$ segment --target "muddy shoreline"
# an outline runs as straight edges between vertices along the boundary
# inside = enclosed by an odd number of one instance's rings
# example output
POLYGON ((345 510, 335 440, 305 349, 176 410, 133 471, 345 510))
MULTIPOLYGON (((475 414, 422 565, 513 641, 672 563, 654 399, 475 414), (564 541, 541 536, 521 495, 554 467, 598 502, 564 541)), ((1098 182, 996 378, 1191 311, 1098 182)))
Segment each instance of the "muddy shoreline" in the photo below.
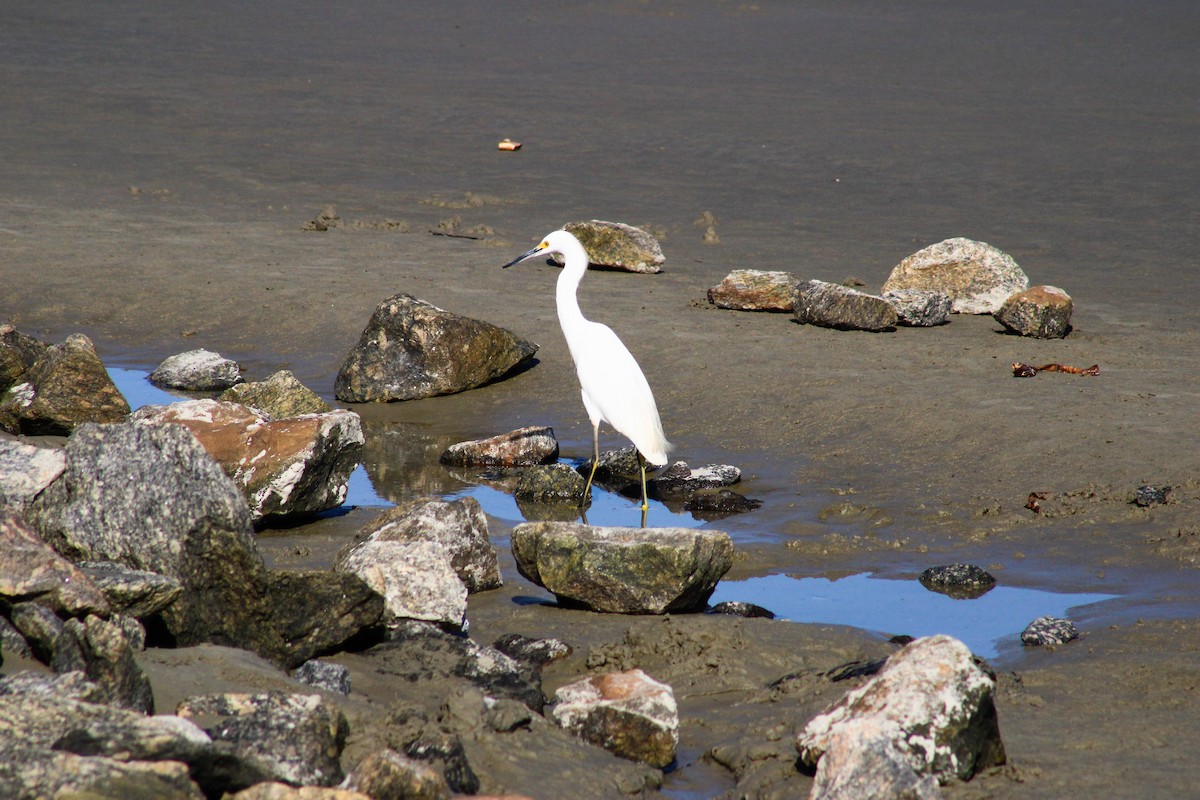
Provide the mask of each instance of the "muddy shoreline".
MULTIPOLYGON (((580 290, 583 312, 619 330, 653 385, 677 458, 742 467, 742 493, 765 500, 759 511, 711 524, 732 534, 740 555, 730 579, 772 573, 833 577, 864 572, 911 578, 934 563, 976 562, 1007 585, 1122 595, 1078 620, 1085 636, 1054 651, 1007 649, 1000 659, 999 715, 1011 766, 944 790, 948 797, 1088 797, 1118 787, 1143 797, 1187 795, 1200 729, 1197 689, 1200 445, 1194 365, 1200 355, 1200 274, 1192 268, 1197 179, 1196 11, 1186 3, 1154 2, 1132 15, 1120 4, 920 5, 626 3, 574 9, 544 3, 502 14, 480 4, 402 10, 369 2, 334 16, 286 7, 149 10, 134 2, 13 11, 0 35, 3 130, 0 320, 50 342, 83 331, 109 365, 150 369, 168 355, 201 346, 238 360, 254 380, 284 367, 328 399, 338 366, 378 302, 398 291, 505 327, 541 345, 535 368, 465 395, 360 409, 377 491, 394 499, 463 487, 435 463, 439 447, 532 424, 552 425, 567 455, 586 456, 590 435, 553 308, 554 267, 498 268, 561 223, 597 217, 652 227, 668 256, 662 275, 588 274, 580 290), (957 317, 941 328, 864 335, 797 325, 784 315, 716 311, 704 296, 732 268, 783 269, 836 283, 854 276, 874 292, 904 256, 952 235, 984 240, 1011 254, 1035 283, 1059 285, 1075 298, 1074 332, 1062 341, 1006 336, 990 317, 957 317), (1011 362, 1100 365, 1101 375, 1012 378, 1011 362), (452 216, 495 231, 478 241, 429 235, 452 216), (1169 504, 1142 509, 1129 501, 1140 484, 1175 487, 1169 504), (321 233, 301 228, 330 204, 345 224, 321 233), (717 245, 694 223, 707 211, 716 218, 717 245), (1023 507, 1035 490, 1052 498, 1040 514, 1023 507), (502 137, 524 141, 518 153, 495 150, 502 137)), ((779 622, 607 618, 533 604, 506 551, 510 521, 492 520, 507 588, 471 599, 472 634, 485 642, 507 631, 577 640, 575 657, 547 673, 547 687, 588 669, 588 653, 617 651, 678 683, 686 719, 682 765, 718 743, 775 742, 781 749, 747 773, 759 796, 807 796, 808 777, 786 772, 790 735, 769 739, 841 690, 760 702, 763 685, 795 669, 824 669, 884 646, 879 635, 779 622), (728 662, 713 674, 693 653, 698 640, 728 662)), ((365 508, 302 528, 264 531, 259 542, 273 565, 317 566, 368 518, 365 508)), ((698 798, 734 790, 729 771, 706 763, 668 774, 667 787, 698 798)), ((213 680, 199 660, 156 672, 156 691, 213 680)), ((383 703, 388 681, 360 666, 361 703, 383 703)), ((541 797, 526 773, 496 773, 503 788, 541 797)), ((573 776, 547 762, 545 796, 573 776)))

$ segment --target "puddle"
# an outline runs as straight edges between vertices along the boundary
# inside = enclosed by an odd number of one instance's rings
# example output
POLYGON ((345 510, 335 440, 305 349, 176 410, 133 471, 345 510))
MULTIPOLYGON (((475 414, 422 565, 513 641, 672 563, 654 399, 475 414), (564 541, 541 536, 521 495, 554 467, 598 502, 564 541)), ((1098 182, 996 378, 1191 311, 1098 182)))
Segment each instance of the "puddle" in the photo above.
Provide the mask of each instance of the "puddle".
POLYGON ((147 405, 164 405, 188 399, 185 395, 177 395, 157 387, 148 380, 149 371, 112 367, 107 367, 107 371, 114 384, 130 405, 132 411, 147 405))
POLYGON ((1016 638, 1033 619, 1047 615, 1072 618, 1069 610, 1118 598, 1114 594, 1086 593, 1067 594, 998 585, 977 599, 956 599, 926 589, 918 580, 883 580, 866 573, 833 580, 822 578, 795 578, 780 574, 738 581, 723 581, 719 583, 709 603, 737 600, 757 604, 790 621, 844 625, 891 635, 904 634, 919 637, 942 633, 961 639, 976 655, 986 658, 998 657, 1000 646, 1016 638))

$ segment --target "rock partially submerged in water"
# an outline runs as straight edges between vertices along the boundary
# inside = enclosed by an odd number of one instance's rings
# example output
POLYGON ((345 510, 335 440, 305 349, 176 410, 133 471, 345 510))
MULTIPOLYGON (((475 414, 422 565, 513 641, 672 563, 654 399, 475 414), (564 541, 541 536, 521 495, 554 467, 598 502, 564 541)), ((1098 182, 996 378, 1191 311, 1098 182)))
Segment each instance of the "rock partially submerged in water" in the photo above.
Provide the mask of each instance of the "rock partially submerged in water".
POLYGON ((1028 277, 1010 256, 989 244, 964 238, 951 238, 925 248, 905 258, 893 270, 883 286, 883 292, 904 289, 934 290, 950 295, 953 313, 994 314, 1008 297, 1029 287, 1028 277))
POLYGON ((241 383, 227 389, 218 396, 218 400, 234 402, 251 407, 274 419, 282 419, 308 414, 328 413, 333 409, 320 396, 300 383, 289 370, 280 370, 263 381, 241 383))
POLYGON ((871 295, 840 285, 817 280, 809 280, 797 284, 793 290, 792 305, 794 318, 798 322, 842 330, 859 330, 877 332, 895 329, 898 320, 897 313, 891 304, 881 297, 871 295))
POLYGON ((515 487, 514 494, 518 502, 541 503, 578 503, 586 487, 586 479, 567 464, 557 464, 537 465, 524 470, 515 487))
POLYGON ((402 293, 385 300, 377 307, 356 345, 345 358, 335 380, 335 396, 346 402, 385 402, 417 399, 465 391, 499 379, 534 356, 538 347, 508 331, 486 322, 457 315, 402 293))
POLYGON ((1047 285, 1039 285, 1016 293, 1006 299, 998 310, 992 316, 1009 331, 1025 336, 1044 339, 1063 338, 1071 331, 1070 321, 1073 311, 1073 302, 1070 296, 1060 288, 1047 285))
POLYGON ((580 606, 598 611, 632 614, 655 614, 702 609, 721 577, 732 567, 733 545, 729 535, 719 531, 678 528, 641 528, 595 527, 569 522, 534 522, 517 525, 511 533, 512 550, 521 575, 554 593, 561 603, 580 606))
POLYGON ((554 463, 559 455, 559 446, 552 428, 545 426, 529 426, 488 438, 458 443, 451 446, 443 452, 440 458, 441 463, 453 466, 498 467, 512 467, 554 463))
POLYGON ((468 497, 448 502, 437 498, 420 498, 400 504, 382 513, 358 533, 368 541, 431 542, 440 545, 447 553, 452 567, 470 593, 489 590, 502 585, 496 550, 490 540, 487 520, 477 500, 468 497))
POLYGON ((33 435, 67 435, 86 422, 111 423, 122 421, 130 412, 130 406, 110 378, 90 339, 82 334, 73 334, 60 344, 46 347, 0 398, 0 427, 14 434, 33 435))
POLYGON ((969 778, 978 771, 1006 762, 993 700, 995 677, 979 665, 964 643, 943 634, 915 640, 890 657, 878 674, 811 720, 797 738, 796 746, 803 764, 817 768, 812 797, 891 796, 937 796, 928 779, 941 783, 969 778), (911 794, 889 794, 896 785, 911 794))
POLYGON ((652 678, 639 668, 628 671, 595 675, 561 687, 556 692, 550 715, 559 725, 592 744, 602 747, 618 756, 662 768, 674 761, 679 738, 679 714, 671 686, 652 678))
POLYGON ((577 237, 587 252, 591 265, 642 273, 660 273, 665 259, 660 244, 655 237, 643 229, 622 223, 596 220, 567 223, 563 228, 577 237))
POLYGON ((709 288, 707 292, 708 301, 719 308, 746 311, 793 312, 793 293, 800 280, 791 273, 783 271, 770 271, 746 269, 732 270, 717 286, 709 288))
POLYGON ((150 382, 159 387, 189 391, 223 391, 243 381, 242 369, 237 362, 205 349, 197 349, 167 357, 148 377, 150 382))
POLYGON ((677 461, 646 483, 649 496, 656 498, 685 496, 702 490, 718 489, 736 484, 741 480, 741 469, 731 465, 712 464, 693 469, 685 461, 677 461))
POLYGON ((194 400, 163 406, 146 406, 136 411, 132 418, 148 425, 178 424, 188 429, 242 491, 255 521, 268 517, 314 513, 339 506, 346 498, 348 477, 357 465, 364 441, 360 418, 353 411, 341 410, 274 420, 242 404, 215 400, 194 400))
POLYGON ((991 590, 996 584, 996 578, 983 569, 975 565, 957 563, 955 564, 932 567, 923 571, 917 580, 927 589, 960 599, 971 599, 979 597, 991 590))

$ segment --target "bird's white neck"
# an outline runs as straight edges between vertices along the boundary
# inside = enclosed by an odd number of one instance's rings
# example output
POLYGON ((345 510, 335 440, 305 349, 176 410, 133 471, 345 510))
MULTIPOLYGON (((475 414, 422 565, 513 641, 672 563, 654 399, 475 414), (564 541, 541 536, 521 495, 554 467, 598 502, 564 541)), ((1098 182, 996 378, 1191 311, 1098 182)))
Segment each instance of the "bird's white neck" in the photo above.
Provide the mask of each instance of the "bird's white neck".
POLYGON ((572 252, 562 252, 564 266, 557 280, 556 287, 556 304, 560 323, 566 328, 568 320, 584 320, 577 298, 577 289, 587 269, 589 261, 586 251, 579 243, 573 242, 572 252))

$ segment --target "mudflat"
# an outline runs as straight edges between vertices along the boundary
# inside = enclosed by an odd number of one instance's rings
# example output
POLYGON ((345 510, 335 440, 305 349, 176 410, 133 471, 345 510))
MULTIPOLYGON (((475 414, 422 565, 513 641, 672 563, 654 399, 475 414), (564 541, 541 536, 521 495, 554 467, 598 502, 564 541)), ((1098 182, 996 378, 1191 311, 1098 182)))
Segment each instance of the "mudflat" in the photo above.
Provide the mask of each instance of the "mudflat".
MULTIPOLYGON (((531 424, 552 424, 567 455, 587 457, 591 436, 553 306, 554 268, 537 262, 498 269, 549 231, 573 220, 599 218, 644 226, 660 237, 667 259, 662 275, 591 272, 580 287, 584 313, 617 329, 648 375, 678 459, 740 466, 743 493, 765 501, 760 510, 708 524, 731 533, 741 553, 730 579, 773 573, 833 577, 866 572, 908 579, 936 563, 975 562, 1012 586, 1121 596, 1075 617, 1082 639, 1052 650, 1005 648, 998 659, 1000 727, 1011 765, 943 790, 951 797, 1187 796, 1200 733, 1200 484, 1195 365, 1200 358, 1200 271, 1195 269, 1200 13, 1191 3, 807 3, 421 4, 206 4, 192 8, 122 2, 9 9, 0 33, 1 320, 48 341, 86 332, 109 365, 151 368, 168 355, 200 346, 239 360, 253 380, 285 367, 328 398, 339 365, 379 301, 399 291, 505 327, 542 345, 534 369, 465 394, 363 409, 376 489, 394 499, 463 486, 434 462, 442 446, 531 424), (867 335, 798 325, 786 315, 717 311, 704 294, 733 268, 775 269, 876 290, 905 255, 954 235, 985 241, 1011 254, 1035 283, 1059 286, 1075 299, 1074 330, 1063 340, 1015 338, 989 317, 955 317, 943 327, 867 335), (1012 362, 1100 365, 1096 377, 1052 373, 1014 379, 1012 362), (1136 506, 1133 492, 1142 484, 1173 487, 1167 505, 1136 506), (332 205, 339 223, 322 232, 305 225, 332 205), (1031 492, 1045 493, 1038 512, 1025 508, 1031 492)), ((472 635, 576 636, 577 657, 548 673, 548 686, 583 672, 588 649, 696 690, 684 693, 684 756, 665 784, 697 798, 734 790, 734 776, 699 756, 724 742, 781 741, 775 767, 745 769, 738 790, 778 797, 806 795, 810 778, 787 769, 788 732, 808 719, 786 698, 757 695, 772 680, 802 667, 820 670, 884 645, 879 635, 786 623, 610 618, 517 602, 530 591, 507 560, 504 591, 471 598, 472 635), (750 660, 717 689, 701 680, 713 659, 750 660), (729 704, 734 687, 761 702, 761 715, 729 704)), ((361 510, 330 524, 263 535, 263 549, 275 564, 320 564, 365 518, 361 510)), ((548 758, 537 771, 502 775, 493 787, 552 797, 562 768, 548 758)), ((395 687, 363 675, 356 685, 379 702, 395 687)), ((201 658, 174 678, 206 686, 201 658)), ((492 520, 502 554, 512 521, 492 520)))

